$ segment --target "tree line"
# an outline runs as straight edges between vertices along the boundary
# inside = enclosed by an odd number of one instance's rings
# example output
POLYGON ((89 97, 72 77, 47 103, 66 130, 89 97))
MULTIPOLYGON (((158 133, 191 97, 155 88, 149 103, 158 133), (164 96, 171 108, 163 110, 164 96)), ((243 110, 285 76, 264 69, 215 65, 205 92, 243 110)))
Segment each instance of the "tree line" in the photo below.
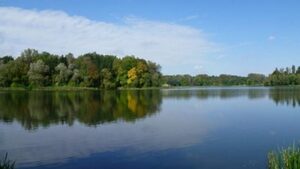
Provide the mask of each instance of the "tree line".
POLYGON ((266 78, 265 84, 270 86, 274 86, 291 85, 300 85, 300 66, 296 68, 297 67, 293 65, 292 67, 288 67, 284 69, 285 68, 278 69, 277 67, 269 76, 267 80, 266 78))
POLYGON ((71 53, 60 56, 48 53, 49 52, 39 52, 33 49, 27 49, 22 52, 20 56, 15 59, 11 56, 5 56, 0 58, 0 87, 33 87, 56 86, 94 87, 99 88, 111 89, 119 87, 141 87, 160 86, 161 77, 160 66, 156 63, 132 56, 126 56, 121 58, 111 55, 102 55, 95 53, 88 53, 81 55, 76 58, 71 53))
POLYGON ((231 75, 222 74, 218 76, 211 76, 204 74, 193 76, 187 74, 185 75, 167 75, 163 76, 163 82, 172 86, 223 86, 242 85, 246 85, 273 86, 296 85, 300 85, 300 66, 296 68, 297 67, 293 65, 292 67, 282 68, 276 68, 270 75, 266 76, 262 74, 255 73, 251 73, 245 77, 241 76, 231 75))
POLYGON ((222 86, 243 85, 264 85, 266 78, 266 76, 262 74, 251 73, 246 77, 241 76, 231 75, 222 74, 218 76, 211 76, 204 74, 200 74, 195 76, 187 75, 167 75, 163 77, 164 84, 168 84, 172 86, 222 86))
POLYGON ((266 76, 262 74, 255 73, 251 73, 245 77, 241 76, 231 75, 222 74, 218 76, 211 76, 204 74, 194 76, 188 75, 167 75, 163 76, 163 82, 172 86, 223 86, 242 85, 246 85, 273 86, 297 85, 300 85, 300 66, 296 68, 297 67, 293 65, 292 67, 282 68, 276 68, 270 75, 266 76))
POLYGON ((39 52, 34 49, 27 49, 22 52, 20 56, 15 59, 11 56, 0 57, 0 87, 33 87, 56 86, 92 87, 98 88, 111 89, 121 87, 135 87, 139 88, 146 87, 175 86, 221 86, 244 85, 276 86, 285 85, 300 85, 300 67, 294 66, 280 69, 276 68, 270 75, 266 76, 262 74, 255 73, 251 73, 246 76, 241 76, 222 74, 218 76, 210 76, 206 74, 201 74, 193 76, 187 74, 183 75, 162 75, 160 71, 161 67, 156 63, 132 56, 126 56, 121 58, 111 55, 102 55, 95 53, 88 53, 75 57, 71 53, 59 56, 45 52, 39 52))

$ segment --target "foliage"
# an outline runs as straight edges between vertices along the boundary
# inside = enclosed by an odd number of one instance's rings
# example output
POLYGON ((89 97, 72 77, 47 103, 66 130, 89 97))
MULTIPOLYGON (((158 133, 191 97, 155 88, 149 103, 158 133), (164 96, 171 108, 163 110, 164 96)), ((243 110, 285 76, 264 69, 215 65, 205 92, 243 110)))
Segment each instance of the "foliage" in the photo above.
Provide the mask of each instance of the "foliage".
POLYGON ((0 59, 0 63, 6 64, 7 63, 10 61, 13 61, 14 60, 12 56, 5 56, 1 58, 0 59))
POLYGON ((244 85, 252 85, 250 86, 257 85, 273 86, 296 85, 300 85, 300 65, 296 70, 296 66, 292 66, 291 68, 288 67, 284 69, 282 68, 280 69, 276 68, 267 78, 264 74, 250 73, 247 77, 239 76, 222 74, 218 76, 210 76, 206 74, 200 74, 195 76, 187 75, 167 75, 163 76, 163 83, 172 86, 221 86, 244 85))
POLYGON ((47 52, 39 52, 33 49, 27 49, 22 52, 20 56, 15 59, 13 57, 9 56, 0 57, 0 87, 34 87, 57 86, 92 87, 110 89, 120 87, 143 87, 160 86, 161 79, 160 66, 152 62, 132 56, 126 56, 122 58, 117 58, 116 56, 108 55, 100 55, 96 53, 87 53, 75 58, 71 53, 61 56, 51 54, 47 52))
POLYGON ((287 148, 283 149, 282 149, 276 152, 273 151, 268 154, 268 168, 271 169, 299 169, 300 167, 300 147, 297 147, 294 145, 287 148))
POLYGON ((266 85, 273 86, 291 85, 300 85, 300 67, 297 68, 297 71, 295 66, 293 66, 290 68, 288 67, 284 69, 283 68, 279 69, 277 68, 272 72, 274 73, 270 74, 265 83, 266 85))
POLYGON ((30 64, 30 68, 28 72, 29 83, 34 86, 45 86, 47 83, 49 70, 49 66, 45 65, 45 63, 41 60, 37 60, 39 61, 30 64))
POLYGON ((70 65, 68 69, 64 63, 59 63, 55 68, 55 69, 57 72, 57 74, 55 78, 55 81, 57 85, 63 85, 67 84, 71 77, 72 77, 73 73, 72 67, 70 65))
POLYGON ((219 76, 211 76, 204 74, 200 74, 195 76, 187 75, 163 76, 164 82, 164 83, 168 84, 172 86, 223 86, 242 85, 256 85, 263 84, 263 82, 255 83, 247 83, 248 78, 239 76, 222 74, 219 76))
POLYGON ((266 76, 261 74, 254 73, 250 73, 249 75, 248 73, 247 79, 246 81, 247 85, 263 85, 266 79, 266 76))
POLYGON ((221 86, 244 85, 264 85, 269 86, 292 85, 300 85, 300 67, 293 66, 285 69, 275 69, 267 78, 264 74, 251 73, 246 76, 240 76, 224 74, 217 76, 210 76, 206 74, 201 74, 193 76, 187 74, 181 75, 167 75, 163 76, 160 72, 161 67, 155 63, 131 56, 127 56, 120 58, 110 55, 102 55, 95 53, 88 53, 81 55, 76 58, 70 53, 60 56, 51 54, 47 52, 39 52, 33 49, 27 49, 22 52, 20 56, 15 59, 9 56, 0 57, 0 87, 34 87, 55 86, 92 87, 110 89, 121 87, 134 87, 138 88, 145 87, 158 87, 163 85, 168 86, 221 86))
POLYGON ((8 160, 8 155, 6 152, 4 159, 2 160, 0 160, 0 169, 14 169, 15 167, 15 162, 13 161, 8 160))

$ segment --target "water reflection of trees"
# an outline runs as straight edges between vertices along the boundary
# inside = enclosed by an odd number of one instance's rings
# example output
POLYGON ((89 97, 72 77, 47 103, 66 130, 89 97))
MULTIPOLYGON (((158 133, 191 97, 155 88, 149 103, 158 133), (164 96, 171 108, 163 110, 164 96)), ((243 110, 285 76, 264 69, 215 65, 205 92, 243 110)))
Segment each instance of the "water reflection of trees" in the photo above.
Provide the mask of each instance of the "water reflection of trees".
POLYGON ((162 99, 161 94, 159 90, 145 90, 143 91, 118 91, 92 92, 88 91, 76 92, 5 92, 0 94, 0 120, 7 122, 17 121, 22 124, 23 127, 27 129, 33 129, 42 126, 48 126, 51 124, 65 124, 72 125, 76 120, 87 125, 94 125, 119 120, 131 121, 151 115, 159 111, 162 99))
POLYGON ((92 91, 70 92, 20 92, 4 92, 0 93, 0 120, 6 122, 16 121, 20 123, 27 129, 33 129, 43 125, 45 127, 51 124, 66 124, 71 125, 76 121, 88 125, 95 125, 118 120, 132 121, 149 116, 160 110, 160 106, 162 102, 162 98, 189 99, 193 97, 202 100, 213 98, 227 99, 241 97, 246 97, 250 99, 266 98, 268 96, 277 104, 284 104, 295 107, 300 105, 300 88, 294 88, 288 87, 286 88, 228 88, 184 90, 139 90, 117 91, 110 91, 98 92, 92 91))
POLYGON ((285 104, 289 106, 294 106, 292 107, 300 106, 300 88, 298 87, 280 87, 276 88, 271 88, 269 93, 269 97, 277 104, 275 105, 281 104, 285 104))
POLYGON ((268 97, 274 101, 277 105, 280 104, 285 104, 289 106, 294 106, 292 107, 300 106, 300 87, 282 87, 266 88, 262 87, 252 88, 246 88, 240 87, 242 88, 203 88, 192 90, 187 89, 173 90, 163 90, 163 96, 167 98, 186 99, 188 99, 194 97, 201 99, 215 98, 226 99, 241 97, 246 97, 250 99, 256 99, 268 97))
POLYGON ((188 99, 192 97, 195 97, 199 99, 217 98, 226 99, 240 97, 247 97, 250 99, 262 98, 267 96, 268 90, 265 88, 197 88, 199 89, 191 90, 187 89, 173 90, 163 90, 163 96, 169 98, 184 99, 188 99))

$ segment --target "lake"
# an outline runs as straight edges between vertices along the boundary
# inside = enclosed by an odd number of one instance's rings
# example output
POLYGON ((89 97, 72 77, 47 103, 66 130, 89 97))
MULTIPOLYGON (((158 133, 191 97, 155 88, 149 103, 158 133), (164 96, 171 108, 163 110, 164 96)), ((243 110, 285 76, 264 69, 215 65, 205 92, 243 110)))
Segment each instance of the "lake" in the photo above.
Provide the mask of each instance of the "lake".
POLYGON ((18 169, 38 168, 77 169, 85 168, 118 169, 142 169, 165 168, 180 169, 185 168, 218 169, 222 168, 239 169, 265 169, 267 165, 267 152, 300 141, 300 88, 294 87, 275 88, 257 87, 206 87, 201 88, 187 88, 152 90, 91 91, 0 91, 0 153, 2 157, 7 151, 10 160, 15 160, 18 169))

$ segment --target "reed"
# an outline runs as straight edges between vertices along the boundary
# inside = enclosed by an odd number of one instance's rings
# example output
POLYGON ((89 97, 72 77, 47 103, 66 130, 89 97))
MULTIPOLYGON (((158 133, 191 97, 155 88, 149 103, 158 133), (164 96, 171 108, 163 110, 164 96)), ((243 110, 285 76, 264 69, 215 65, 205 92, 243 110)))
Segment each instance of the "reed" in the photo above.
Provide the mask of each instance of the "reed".
POLYGON ((0 160, 0 169, 15 169, 15 162, 10 160, 8 160, 8 155, 6 152, 4 159, 2 160, 0 160))
POLYGON ((293 145, 286 148, 283 148, 277 151, 272 151, 269 153, 268 154, 268 168, 271 169, 300 169, 300 148, 299 146, 295 146, 295 144, 293 144, 293 145))

